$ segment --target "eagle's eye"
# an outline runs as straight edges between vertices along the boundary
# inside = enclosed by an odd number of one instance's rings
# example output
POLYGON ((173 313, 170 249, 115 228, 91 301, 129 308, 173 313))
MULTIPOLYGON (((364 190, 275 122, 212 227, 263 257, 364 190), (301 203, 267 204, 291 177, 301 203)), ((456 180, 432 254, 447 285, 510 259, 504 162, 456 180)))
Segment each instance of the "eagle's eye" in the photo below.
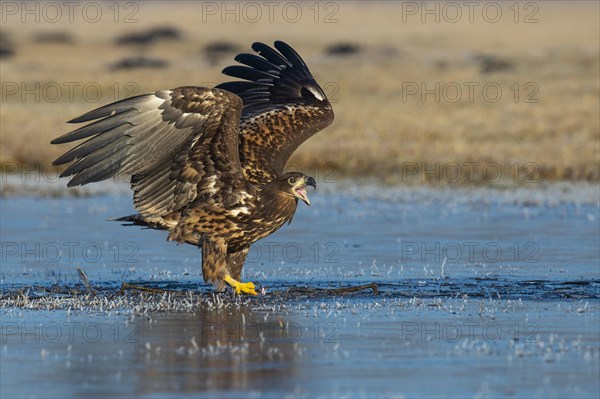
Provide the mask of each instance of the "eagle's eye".
POLYGON ((288 180, 288 182, 291 186, 292 185, 296 182, 296 178, 292 177, 291 176, 288 180))

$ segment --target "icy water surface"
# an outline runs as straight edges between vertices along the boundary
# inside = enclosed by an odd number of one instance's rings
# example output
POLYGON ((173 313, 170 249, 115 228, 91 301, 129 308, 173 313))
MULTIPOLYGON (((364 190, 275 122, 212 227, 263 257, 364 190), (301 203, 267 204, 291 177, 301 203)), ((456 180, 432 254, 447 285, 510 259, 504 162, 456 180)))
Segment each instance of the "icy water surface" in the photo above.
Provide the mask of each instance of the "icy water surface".
POLYGON ((216 295, 201 281, 199 249, 166 242, 164 232, 122 226, 104 220, 133 212, 130 198, 114 195, 79 198, 2 198, 2 220, 1 397, 188 397, 597 397, 600 392, 600 318, 599 211, 596 188, 530 190, 525 193, 495 190, 385 190, 368 186, 340 194, 313 193, 313 207, 301 206, 292 224, 255 245, 245 267, 245 279, 258 283, 265 292, 260 297, 235 299, 226 294, 216 295), (168 290, 159 294, 130 289, 119 293, 122 282, 168 290), (371 288, 350 292, 336 290, 376 282, 377 294, 371 288), (92 287, 85 287, 76 269, 85 271, 92 287))

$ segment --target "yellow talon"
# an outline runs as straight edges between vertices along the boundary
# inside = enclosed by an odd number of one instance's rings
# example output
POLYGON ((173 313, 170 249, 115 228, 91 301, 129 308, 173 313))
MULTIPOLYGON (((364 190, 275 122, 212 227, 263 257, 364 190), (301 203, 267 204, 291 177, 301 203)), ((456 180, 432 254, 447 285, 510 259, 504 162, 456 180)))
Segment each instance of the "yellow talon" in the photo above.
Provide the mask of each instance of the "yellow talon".
POLYGON ((255 290, 255 285, 251 282, 242 283, 234 279, 229 275, 224 278, 224 281, 230 285, 234 290, 236 294, 245 293, 245 294, 258 295, 258 294, 255 290))

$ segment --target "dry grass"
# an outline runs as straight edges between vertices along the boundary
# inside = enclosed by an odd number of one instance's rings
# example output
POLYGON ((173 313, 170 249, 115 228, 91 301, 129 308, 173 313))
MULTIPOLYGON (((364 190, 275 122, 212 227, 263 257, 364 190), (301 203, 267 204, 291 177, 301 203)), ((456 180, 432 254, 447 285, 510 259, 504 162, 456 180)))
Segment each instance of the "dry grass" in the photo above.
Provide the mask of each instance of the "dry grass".
POLYGON ((338 3, 337 23, 321 23, 327 11, 322 4, 319 24, 314 22, 312 11, 305 6, 299 23, 288 23, 276 11, 273 23, 235 23, 231 16, 225 24, 215 15, 202 22, 202 6, 190 2, 169 6, 152 3, 140 4, 137 24, 114 23, 111 16, 93 25, 77 17, 74 23, 22 23, 15 17, 2 24, 2 35, 8 33, 15 46, 16 56, 0 61, 3 86, 1 114, 1 162, 47 164, 67 148, 48 144, 51 139, 69 130, 64 121, 114 99, 114 83, 120 85, 119 98, 130 93, 123 86, 131 81, 140 93, 184 85, 205 84, 224 80, 219 71, 232 62, 230 55, 212 66, 200 50, 213 41, 230 41, 247 50, 251 41, 285 40, 296 46, 334 102, 335 124, 302 146, 291 161, 309 171, 319 168, 320 178, 335 168, 339 176, 375 177, 391 183, 425 180, 453 180, 460 166, 459 181, 495 182, 496 171, 501 169, 504 183, 527 179, 600 181, 599 165, 600 93, 598 2, 567 3, 538 2, 537 23, 515 23, 508 5, 503 6, 504 17, 497 23, 488 23, 476 11, 474 24, 463 18, 457 23, 420 22, 420 16, 407 16, 407 23, 402 22, 402 3, 366 4, 351 2, 338 3), (158 43, 145 49, 113 45, 118 34, 166 25, 179 27, 185 35, 182 41, 158 43), (107 66, 132 53, 166 59, 171 63, 167 69, 113 71, 107 66), (451 102, 442 96, 436 103, 433 93, 424 98, 406 93, 406 84, 426 84, 429 89, 438 84, 456 83, 464 89, 459 101, 451 102), (6 93, 7 84, 32 85, 53 82, 65 88, 58 102, 50 103, 42 90, 39 102, 31 95, 6 93), (34 43, 33 37, 46 30, 71 32, 75 41, 74 45, 34 43), (482 74, 477 54, 492 55, 512 63, 512 69, 482 74), (364 51, 349 57, 326 56, 323 49, 338 42, 357 43, 364 51), (502 87, 502 98, 494 103, 483 100, 481 86, 491 82, 502 87), (95 102, 83 100, 80 86, 96 82, 102 87, 102 97, 95 102), (533 97, 538 103, 523 102, 531 87, 524 87, 530 81, 540 90, 533 97), (470 103, 465 82, 476 82, 474 101, 470 103), (79 82, 71 100, 64 82, 79 82), (515 81, 520 89, 517 101, 513 98, 515 81), (466 162, 473 162, 474 177, 466 162), (425 169, 434 171, 419 179, 425 169), (515 180, 515 164, 521 172, 515 180))

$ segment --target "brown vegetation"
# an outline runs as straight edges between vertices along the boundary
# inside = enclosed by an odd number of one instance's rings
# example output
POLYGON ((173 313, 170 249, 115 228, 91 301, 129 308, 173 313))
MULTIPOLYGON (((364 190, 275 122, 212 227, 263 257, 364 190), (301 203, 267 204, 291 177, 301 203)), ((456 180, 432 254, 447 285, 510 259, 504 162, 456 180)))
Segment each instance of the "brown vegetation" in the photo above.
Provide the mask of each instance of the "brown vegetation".
POLYGON ((209 60, 204 51, 213 43, 225 42, 249 51, 250 42, 280 39, 289 42, 301 53, 334 104, 337 119, 331 127, 302 146, 291 162, 324 173, 335 170, 339 176, 374 177, 393 184, 426 180, 432 182, 460 181, 520 183, 527 179, 599 181, 599 123, 600 107, 598 2, 537 2, 536 23, 522 22, 532 11, 522 9, 517 22, 513 11, 503 4, 503 17, 498 23, 488 23, 476 9, 473 24, 465 13, 457 23, 435 22, 432 16, 423 24, 421 15, 406 15, 405 2, 368 4, 354 2, 322 3, 319 15, 304 5, 300 22, 285 21, 279 9, 271 23, 266 9, 261 21, 252 24, 243 13, 237 23, 230 15, 223 24, 221 15, 208 15, 199 3, 184 2, 175 4, 141 3, 135 17, 139 23, 115 23, 111 14, 93 25, 76 16, 73 24, 66 19, 58 23, 21 23, 19 16, 2 24, 2 35, 10 34, 13 56, 1 59, 2 97, 0 116, 1 162, 22 165, 29 163, 47 164, 66 149, 62 146, 50 146, 49 140, 73 128, 64 121, 121 97, 185 85, 211 85, 228 79, 219 70, 233 62, 231 56, 209 60), (140 46, 118 46, 114 42, 123 35, 171 26, 182 34, 177 38, 140 46), (128 56, 156 58, 168 61, 167 67, 114 70, 110 66, 128 56), (39 40, 39 33, 54 30, 74 37, 70 45, 39 40), (327 52, 342 43, 360 50, 342 54, 327 52), (339 8, 324 8, 333 3, 339 8), (500 87, 501 97, 495 100, 500 87))

